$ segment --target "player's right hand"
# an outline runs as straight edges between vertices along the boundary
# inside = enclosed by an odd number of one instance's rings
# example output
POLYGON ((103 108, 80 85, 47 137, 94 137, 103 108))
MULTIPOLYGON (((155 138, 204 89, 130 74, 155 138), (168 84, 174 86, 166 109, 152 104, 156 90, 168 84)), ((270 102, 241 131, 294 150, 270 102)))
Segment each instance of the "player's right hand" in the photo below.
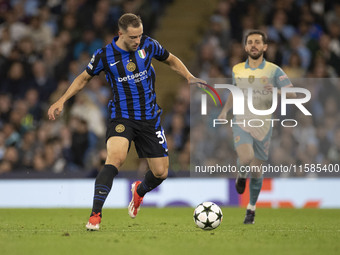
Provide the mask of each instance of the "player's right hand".
POLYGON ((48 109, 48 114, 49 120, 55 120, 61 113, 63 109, 63 103, 62 103, 58 101, 57 102, 50 106, 49 111, 48 109))
POLYGON ((197 87, 203 88, 207 87, 204 85, 208 83, 207 82, 201 79, 194 77, 190 77, 188 81, 189 84, 196 84, 199 86, 197 87))

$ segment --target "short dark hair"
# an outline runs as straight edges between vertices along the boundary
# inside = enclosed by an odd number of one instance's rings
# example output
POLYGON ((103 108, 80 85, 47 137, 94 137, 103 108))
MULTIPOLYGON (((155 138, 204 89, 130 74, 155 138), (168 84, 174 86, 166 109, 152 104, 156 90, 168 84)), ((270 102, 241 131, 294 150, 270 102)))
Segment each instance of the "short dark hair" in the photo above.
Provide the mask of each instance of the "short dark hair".
POLYGON ((139 26, 143 24, 142 23, 141 17, 131 13, 126 13, 119 18, 118 22, 118 26, 120 30, 122 30, 126 31, 129 26, 136 28, 141 27, 139 26))
POLYGON ((267 35, 263 32, 259 30, 253 30, 249 32, 248 32, 245 37, 245 41, 244 42, 246 46, 247 40, 247 39, 250 35, 257 34, 261 35, 262 37, 263 43, 266 44, 267 44, 267 35))

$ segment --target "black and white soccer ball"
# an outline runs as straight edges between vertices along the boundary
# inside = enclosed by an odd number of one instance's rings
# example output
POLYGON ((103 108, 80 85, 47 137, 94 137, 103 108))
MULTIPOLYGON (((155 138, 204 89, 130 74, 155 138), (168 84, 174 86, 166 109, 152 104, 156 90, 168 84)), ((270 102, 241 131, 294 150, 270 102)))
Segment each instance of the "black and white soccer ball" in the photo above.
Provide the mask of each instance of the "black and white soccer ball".
POLYGON ((193 218, 196 225, 200 228, 204 230, 211 230, 216 228, 221 224, 223 217, 222 211, 219 206, 212 202, 204 202, 200 204, 195 208, 193 218))

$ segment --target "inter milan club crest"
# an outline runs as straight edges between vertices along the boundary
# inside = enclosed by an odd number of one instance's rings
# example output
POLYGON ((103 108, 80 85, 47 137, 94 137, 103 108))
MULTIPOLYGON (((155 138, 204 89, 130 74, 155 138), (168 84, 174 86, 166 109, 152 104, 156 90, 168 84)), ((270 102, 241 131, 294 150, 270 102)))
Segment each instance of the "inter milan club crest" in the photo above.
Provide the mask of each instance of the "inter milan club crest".
POLYGON ((145 53, 144 49, 142 49, 138 51, 138 54, 140 58, 144 59, 146 57, 146 53, 145 53))
POLYGON ((118 133, 121 133, 125 131, 125 126, 123 124, 119 124, 115 127, 115 131, 118 133))
POLYGON ((127 70, 131 72, 133 72, 136 68, 136 67, 135 63, 131 62, 131 59, 130 61, 126 66, 127 70))
POLYGON ((248 82, 251 83, 253 83, 255 80, 255 76, 254 75, 250 75, 248 78, 248 82))

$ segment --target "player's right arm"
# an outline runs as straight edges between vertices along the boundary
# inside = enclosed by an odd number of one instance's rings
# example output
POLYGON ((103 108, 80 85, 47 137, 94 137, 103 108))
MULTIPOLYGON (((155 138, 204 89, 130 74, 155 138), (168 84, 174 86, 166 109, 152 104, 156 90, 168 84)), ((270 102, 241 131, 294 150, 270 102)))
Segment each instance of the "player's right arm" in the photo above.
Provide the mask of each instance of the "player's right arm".
POLYGON ((89 75, 87 71, 86 70, 81 73, 81 74, 77 76, 65 93, 53 104, 50 107, 48 111, 48 116, 50 120, 54 120, 59 116, 63 109, 64 105, 65 102, 70 98, 75 95, 81 90, 82 90, 87 83, 91 80, 93 76, 89 75))

